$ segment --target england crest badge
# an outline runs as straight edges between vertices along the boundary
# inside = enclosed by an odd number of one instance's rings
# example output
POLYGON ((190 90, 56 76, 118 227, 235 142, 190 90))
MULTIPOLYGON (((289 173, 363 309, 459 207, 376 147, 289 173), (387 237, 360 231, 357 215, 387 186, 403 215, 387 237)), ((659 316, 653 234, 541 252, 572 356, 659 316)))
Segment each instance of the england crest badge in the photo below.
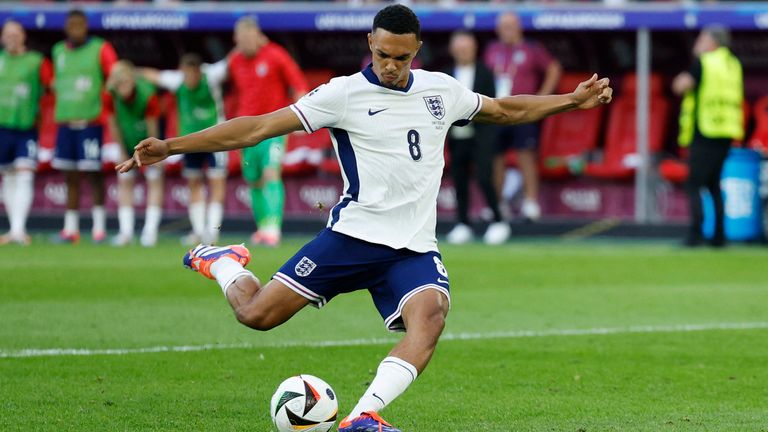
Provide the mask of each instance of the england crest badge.
POLYGON ((305 277, 309 275, 317 266, 313 261, 305 256, 299 262, 295 267, 295 272, 298 276, 305 277))
POLYGON ((439 120, 443 119, 445 115, 445 110, 444 106, 443 101, 440 95, 433 96, 428 96, 423 98, 429 111, 433 116, 439 120))

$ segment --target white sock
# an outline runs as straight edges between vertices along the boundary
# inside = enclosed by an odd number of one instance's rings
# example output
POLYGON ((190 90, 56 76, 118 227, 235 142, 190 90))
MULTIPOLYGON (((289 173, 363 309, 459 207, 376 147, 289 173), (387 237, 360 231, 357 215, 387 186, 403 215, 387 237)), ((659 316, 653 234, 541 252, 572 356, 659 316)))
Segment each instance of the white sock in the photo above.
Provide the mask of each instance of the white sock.
POLYGON ((215 202, 211 202, 208 206, 207 215, 207 229, 208 237, 213 244, 218 239, 223 218, 223 207, 222 203, 215 202))
POLYGON ((3 184, 2 191, 3 201, 12 231, 15 224, 15 211, 14 200, 16 193, 16 177, 15 172, 10 172, 3 173, 3 184))
POLYGON ((132 206, 120 206, 118 209, 118 213, 119 231, 121 236, 132 237, 134 234, 135 219, 134 210, 132 206))
POLYGON ((65 211, 63 231, 68 234, 79 233, 79 214, 78 210, 73 210, 69 209, 65 211))
POLYGON ((418 374, 417 369, 409 363, 399 358, 390 356, 384 359, 379 365, 376 376, 363 396, 350 414, 350 418, 354 418, 365 412, 378 412, 384 408, 406 390, 411 383, 415 380, 418 374))
POLYGON ((210 268, 211 274, 215 277, 221 288, 225 296, 228 288, 235 281, 242 276, 248 275, 254 277, 252 273, 244 268, 238 261, 227 257, 224 257, 213 263, 210 268))
POLYGON ((150 206, 146 208, 145 215, 145 221, 143 229, 143 235, 151 236, 156 237, 162 217, 162 208, 158 206, 150 206))
POLYGON ((189 204, 188 212, 190 221, 192 228, 194 234, 201 238, 204 236, 205 230, 205 202, 195 202, 189 204))
POLYGON ((22 235, 26 233, 26 222, 32 203, 34 195, 34 172, 24 170, 16 173, 16 178, 15 193, 13 197, 11 206, 13 217, 11 220, 11 233, 22 235))
POLYGON ((106 232, 106 214, 104 206, 94 206, 92 209, 92 215, 93 221, 92 232, 97 233, 106 232))
POLYGON ((523 180, 521 173, 518 170, 510 168, 506 170, 501 194, 503 199, 507 201, 511 200, 515 196, 522 186, 523 180))

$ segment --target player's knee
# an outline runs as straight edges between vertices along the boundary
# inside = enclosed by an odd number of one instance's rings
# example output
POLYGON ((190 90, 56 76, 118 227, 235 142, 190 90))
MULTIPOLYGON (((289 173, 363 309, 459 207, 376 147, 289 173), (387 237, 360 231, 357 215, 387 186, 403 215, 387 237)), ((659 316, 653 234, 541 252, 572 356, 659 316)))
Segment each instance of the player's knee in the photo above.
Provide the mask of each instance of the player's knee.
POLYGON ((418 330, 419 331, 425 334, 437 337, 441 334, 445 327, 445 315, 443 310, 439 308, 434 308, 425 313, 414 323, 418 330))

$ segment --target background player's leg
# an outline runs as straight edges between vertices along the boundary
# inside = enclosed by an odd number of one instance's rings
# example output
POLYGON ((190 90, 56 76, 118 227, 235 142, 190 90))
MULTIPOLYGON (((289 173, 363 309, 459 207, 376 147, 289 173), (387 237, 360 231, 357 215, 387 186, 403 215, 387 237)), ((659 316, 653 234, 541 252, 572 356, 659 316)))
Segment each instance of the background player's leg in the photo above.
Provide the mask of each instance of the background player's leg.
POLYGON ((77 242, 79 239, 79 198, 80 174, 77 170, 78 150, 74 133, 69 127, 64 124, 59 124, 57 128, 55 155, 52 163, 54 168, 64 173, 67 190, 67 201, 63 227, 62 231, 58 235, 53 238, 53 242, 77 242))
POLYGON ((280 243, 284 201, 284 188, 281 177, 281 163, 284 145, 284 137, 277 137, 264 141, 255 147, 244 149, 243 154, 243 174, 251 189, 252 206, 254 217, 258 230, 252 238, 252 243, 274 246, 280 243))
POLYGON ((34 196, 34 171, 30 169, 18 169, 16 176, 16 190, 12 206, 14 210, 14 216, 15 226, 11 225, 11 232, 17 241, 24 243, 29 243, 29 237, 26 230, 26 223, 33 200, 34 196))
POLYGON ((189 218, 192 229, 192 235, 184 243, 190 244, 202 241, 205 233, 205 203, 202 176, 197 173, 188 176, 189 199, 188 212, 189 218))
POLYGON ((67 188, 67 209, 65 213, 64 224, 62 235, 63 237, 74 236, 79 236, 79 212, 80 190, 80 172, 73 170, 65 170, 65 176, 67 188))
POLYGON ((11 229, 8 234, 4 235, 0 238, 0 244, 5 244, 11 242, 11 234, 15 221, 13 202, 16 194, 16 173, 14 169, 10 169, 3 171, 2 176, 3 181, 2 188, 2 194, 4 206, 11 226, 11 229))
POLYGON ((263 217, 259 223, 260 230, 263 234, 265 244, 272 246, 278 245, 281 239, 281 229, 282 225, 285 196, 284 187, 279 169, 268 168, 264 171, 262 193, 264 197, 264 213, 263 217))
POLYGON ((207 214, 206 236, 210 244, 215 244, 218 240, 222 223, 224 210, 224 203, 226 192, 226 174, 218 175, 213 175, 209 173, 209 200, 207 214))
POLYGON ((93 223, 92 228, 92 240, 98 244, 106 239, 106 220, 105 201, 106 197, 105 190, 105 178, 102 168, 101 156, 102 152, 103 128, 100 126, 92 126, 83 130, 78 133, 78 153, 81 159, 77 164, 83 164, 83 170, 88 171, 88 175, 91 185, 91 192, 93 201, 92 214, 93 223))
POLYGON ((89 176, 91 183, 93 200, 92 215, 93 220, 92 231, 92 238, 94 242, 102 242, 106 237, 106 213, 104 205, 105 203, 105 182, 104 175, 99 167, 99 170, 94 172, 90 172, 89 176))
POLYGON ((113 245, 118 246, 126 245, 131 242, 134 234, 135 217, 133 205, 133 195, 135 172, 117 174, 118 188, 118 213, 119 233, 113 240, 113 245))
POLYGON ((207 168, 206 175, 208 179, 208 200, 204 238, 204 242, 208 244, 215 244, 218 242, 224 211, 224 202, 226 194, 226 180, 228 172, 227 168, 228 152, 216 152, 208 154, 206 158, 207 168))
POLYGON ((145 220, 140 239, 142 246, 149 247, 154 246, 157 241, 159 227, 162 217, 162 209, 164 194, 164 174, 162 166, 149 166, 144 174, 147 181, 147 206, 145 212, 145 220))
MULTIPOLYGON (((261 181, 262 169, 259 159, 258 144, 257 146, 244 148, 241 153, 242 157, 241 162, 243 179, 248 183, 251 202, 251 208, 254 222, 259 229, 258 223, 264 212, 264 198, 261 190, 263 185, 261 181)), ((256 230, 251 237, 251 244, 260 244, 259 234, 256 230)))
POLYGON ((362 413, 371 411, 378 412, 404 392, 407 388, 426 367, 431 358, 444 327, 449 306, 449 302, 445 295, 439 291, 432 289, 427 289, 413 296, 404 306, 402 316, 407 332, 406 336, 397 344, 379 366, 376 377, 351 413, 350 418, 356 417, 362 413))
MULTIPOLYGON (((7 141, 4 145, 13 144, 15 158, 11 169, 6 172, 10 175, 5 179, 10 180, 11 194, 6 196, 6 208, 10 224, 9 235, 0 237, 0 243, 11 241, 21 244, 30 244, 30 238, 26 231, 26 223, 34 195, 34 171, 36 167, 37 140, 34 132, 18 134, 16 139, 7 141)), ((4 163, 6 158, 2 157, 4 163)))

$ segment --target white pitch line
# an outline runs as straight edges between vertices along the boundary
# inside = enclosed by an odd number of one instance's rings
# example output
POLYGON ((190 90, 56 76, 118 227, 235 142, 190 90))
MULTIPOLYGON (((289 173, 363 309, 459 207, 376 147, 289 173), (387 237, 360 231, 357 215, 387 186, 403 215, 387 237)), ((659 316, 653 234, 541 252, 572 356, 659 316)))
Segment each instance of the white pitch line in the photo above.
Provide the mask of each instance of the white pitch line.
MULTIPOLYGON (((363 338, 359 339, 316 341, 294 341, 264 344, 243 343, 233 344, 213 344, 170 346, 159 346, 139 348, 122 348, 100 349, 72 348, 24 349, 17 350, 9 349, 0 349, 0 358, 16 358, 72 356, 121 355, 173 352, 193 352, 215 350, 248 349, 299 347, 341 347, 371 345, 384 345, 396 343, 399 339, 391 338, 363 338)), ((445 341, 462 340, 506 339, 548 337, 653 333, 693 332, 720 330, 743 330, 768 329, 768 322, 746 322, 742 323, 683 324, 673 325, 656 325, 617 327, 574 329, 521 330, 473 333, 446 333, 440 338, 445 341)))

